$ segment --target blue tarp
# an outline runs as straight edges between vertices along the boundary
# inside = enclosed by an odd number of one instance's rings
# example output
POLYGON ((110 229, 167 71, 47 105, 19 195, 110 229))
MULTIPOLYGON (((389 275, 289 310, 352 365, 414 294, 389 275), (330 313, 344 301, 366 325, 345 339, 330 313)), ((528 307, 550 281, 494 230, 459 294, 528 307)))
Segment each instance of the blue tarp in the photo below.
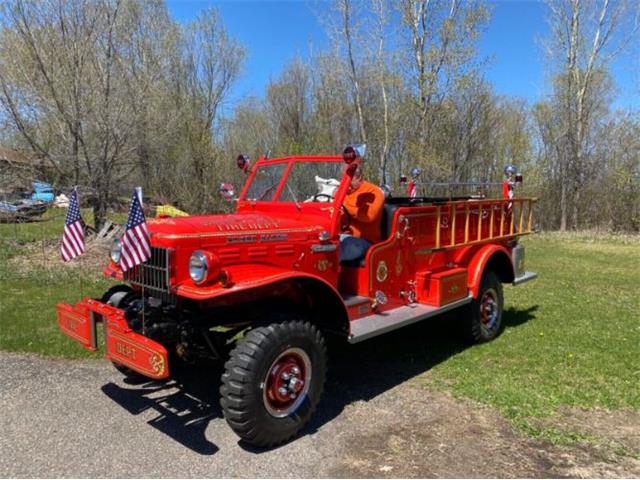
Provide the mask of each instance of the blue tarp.
POLYGON ((34 192, 31 196, 31 200, 40 201, 47 203, 52 203, 55 198, 53 186, 47 183, 39 181, 32 182, 34 192))

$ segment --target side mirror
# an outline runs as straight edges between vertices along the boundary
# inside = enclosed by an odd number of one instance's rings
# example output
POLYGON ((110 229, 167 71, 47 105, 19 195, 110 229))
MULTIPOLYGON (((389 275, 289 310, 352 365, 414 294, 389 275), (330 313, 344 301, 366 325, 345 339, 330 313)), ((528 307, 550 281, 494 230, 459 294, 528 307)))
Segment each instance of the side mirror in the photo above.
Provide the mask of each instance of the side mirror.
POLYGON ((225 200, 229 201, 233 201, 235 197, 235 190, 233 184, 229 183, 221 183, 219 191, 220 194, 225 200))

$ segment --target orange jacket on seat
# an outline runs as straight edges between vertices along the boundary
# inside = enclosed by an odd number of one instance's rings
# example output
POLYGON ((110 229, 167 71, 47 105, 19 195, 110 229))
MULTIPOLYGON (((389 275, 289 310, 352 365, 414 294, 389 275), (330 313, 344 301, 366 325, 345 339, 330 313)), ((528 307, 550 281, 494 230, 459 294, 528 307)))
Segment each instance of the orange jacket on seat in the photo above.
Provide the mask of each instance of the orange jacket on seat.
POLYGON ((343 205, 351 217, 350 224, 348 230, 353 236, 362 238, 372 243, 378 243, 381 239, 381 218, 383 210, 384 198, 384 194, 380 188, 368 182, 363 181, 359 188, 346 195, 343 205))

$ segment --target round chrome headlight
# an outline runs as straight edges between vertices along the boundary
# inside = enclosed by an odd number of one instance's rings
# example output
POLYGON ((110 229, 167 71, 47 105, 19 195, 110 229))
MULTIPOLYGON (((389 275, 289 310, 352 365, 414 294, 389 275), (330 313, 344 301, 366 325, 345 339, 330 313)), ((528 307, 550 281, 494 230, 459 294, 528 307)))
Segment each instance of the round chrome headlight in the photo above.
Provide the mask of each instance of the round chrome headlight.
POLYGON ((189 267, 189 272, 190 276, 194 283, 199 284, 203 283, 207 279, 208 269, 209 267, 207 257, 204 252, 200 251, 196 251, 190 256, 189 267))
POLYGON ((110 257, 113 262, 117 264, 119 263, 121 257, 122 247, 121 241, 119 239, 115 239, 112 245, 110 253, 110 257))

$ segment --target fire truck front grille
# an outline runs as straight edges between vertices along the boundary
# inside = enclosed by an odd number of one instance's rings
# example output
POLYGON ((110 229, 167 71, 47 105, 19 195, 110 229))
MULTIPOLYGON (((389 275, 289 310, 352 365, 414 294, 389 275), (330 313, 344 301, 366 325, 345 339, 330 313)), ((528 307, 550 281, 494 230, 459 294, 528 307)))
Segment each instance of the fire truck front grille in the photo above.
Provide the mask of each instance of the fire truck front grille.
POLYGON ((139 285, 151 290, 156 292, 169 293, 170 265, 171 251, 167 249, 151 247, 151 257, 145 262, 124 273, 124 279, 133 284, 139 285))

